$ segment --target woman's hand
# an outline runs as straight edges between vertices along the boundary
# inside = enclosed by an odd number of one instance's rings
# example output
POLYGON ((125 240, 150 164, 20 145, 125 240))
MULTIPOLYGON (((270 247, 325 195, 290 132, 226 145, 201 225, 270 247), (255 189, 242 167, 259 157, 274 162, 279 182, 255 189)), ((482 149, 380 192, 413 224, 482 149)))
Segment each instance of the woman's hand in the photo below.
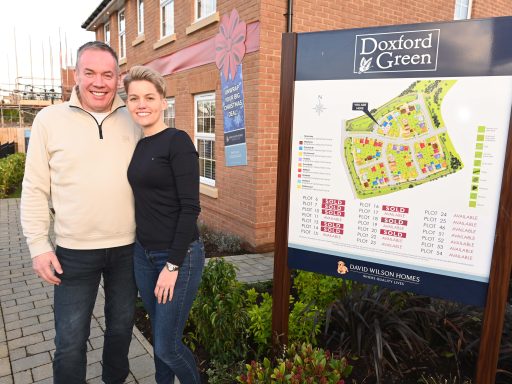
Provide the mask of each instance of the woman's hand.
POLYGON ((178 270, 170 272, 165 266, 160 273, 156 285, 154 292, 159 304, 164 304, 168 301, 170 302, 173 296, 174 287, 178 276, 178 270))

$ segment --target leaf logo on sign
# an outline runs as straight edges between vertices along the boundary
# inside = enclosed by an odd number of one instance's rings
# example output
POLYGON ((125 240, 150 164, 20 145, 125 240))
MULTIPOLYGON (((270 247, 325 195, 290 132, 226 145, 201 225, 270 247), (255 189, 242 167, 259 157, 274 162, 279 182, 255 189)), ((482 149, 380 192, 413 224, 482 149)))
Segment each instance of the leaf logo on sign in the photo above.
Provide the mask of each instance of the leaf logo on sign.
POLYGON ((359 71, 358 73, 360 74, 368 71, 371 67, 372 58, 366 59, 363 57, 362 57, 360 62, 359 71))

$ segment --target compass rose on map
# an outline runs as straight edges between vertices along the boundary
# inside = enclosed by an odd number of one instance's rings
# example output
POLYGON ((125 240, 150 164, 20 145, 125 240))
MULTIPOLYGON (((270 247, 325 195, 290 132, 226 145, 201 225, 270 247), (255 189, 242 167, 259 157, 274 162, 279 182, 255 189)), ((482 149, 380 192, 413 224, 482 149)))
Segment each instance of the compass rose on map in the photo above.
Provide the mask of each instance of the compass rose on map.
POLYGON ((315 105, 313 109, 317 112, 320 117, 321 113, 327 108, 322 104, 322 96, 320 95, 318 95, 318 103, 315 105))

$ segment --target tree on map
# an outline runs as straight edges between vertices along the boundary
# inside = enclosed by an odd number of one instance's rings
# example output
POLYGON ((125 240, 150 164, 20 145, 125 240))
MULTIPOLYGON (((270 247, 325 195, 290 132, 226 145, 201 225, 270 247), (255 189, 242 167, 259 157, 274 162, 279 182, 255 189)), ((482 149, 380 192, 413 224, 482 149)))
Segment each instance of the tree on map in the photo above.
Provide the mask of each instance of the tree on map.
POLYGON ((450 161, 450 165, 453 170, 457 170, 457 169, 461 168, 462 165, 460 161, 457 157, 453 156, 454 155, 450 153, 451 160, 450 161))
POLYGON ((440 127, 440 123, 437 116, 434 112, 430 113, 432 114, 432 118, 435 126, 437 127, 435 128, 439 128, 440 127))
POLYGON ((410 85, 410 86, 400 93, 399 97, 401 97, 408 94, 409 93, 413 92, 415 87, 419 82, 420 81, 415 81, 415 82, 410 85))
POLYGON ((435 81, 430 83, 426 88, 425 91, 426 93, 430 93, 439 85, 440 81, 441 80, 435 80, 435 81))
POLYGON ((437 104, 439 104, 439 96, 442 91, 442 87, 441 87, 437 89, 434 95, 434 102, 437 104))

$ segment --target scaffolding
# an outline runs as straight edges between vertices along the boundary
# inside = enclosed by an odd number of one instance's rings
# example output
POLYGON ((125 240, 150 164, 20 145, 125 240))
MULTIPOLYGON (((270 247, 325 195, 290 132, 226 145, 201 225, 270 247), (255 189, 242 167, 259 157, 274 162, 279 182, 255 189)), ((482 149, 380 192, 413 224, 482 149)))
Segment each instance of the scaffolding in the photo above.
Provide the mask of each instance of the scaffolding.
MULTIPOLYGON (((34 86, 20 85, 0 99, 0 146, 8 145, 13 147, 15 152, 25 152, 27 139, 30 135, 30 128, 37 113, 43 108, 49 105, 62 102, 62 95, 54 90, 40 89, 34 86)), ((0 89, 5 94, 6 90, 0 89)))

